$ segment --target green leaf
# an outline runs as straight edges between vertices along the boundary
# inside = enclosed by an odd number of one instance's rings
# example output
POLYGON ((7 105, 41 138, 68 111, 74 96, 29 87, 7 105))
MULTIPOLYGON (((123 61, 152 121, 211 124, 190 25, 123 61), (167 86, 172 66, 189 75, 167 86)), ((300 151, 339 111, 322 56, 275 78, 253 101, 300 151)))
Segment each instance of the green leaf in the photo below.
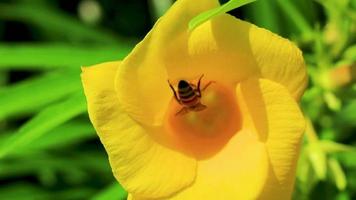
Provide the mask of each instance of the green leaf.
POLYGON ((193 30, 194 29, 203 23, 216 16, 220 14, 221 14, 225 13, 242 6, 253 2, 257 0, 230 0, 230 1, 224 4, 219 7, 206 11, 193 18, 189 23, 189 30, 193 30))
POLYGON ((319 143, 320 148, 325 152, 328 153, 348 152, 352 152, 356 153, 356 147, 351 146, 334 142, 332 141, 326 141, 321 140, 319 143))
POLYGON ((336 121, 338 125, 342 126, 347 125, 351 126, 355 126, 356 116, 356 111, 355 113, 356 107, 356 100, 354 100, 352 101, 341 109, 342 110, 338 112, 336 117, 335 118, 336 121))
POLYGON ((343 189, 344 191, 347 185, 347 182, 345 174, 341 167, 339 163, 336 159, 332 158, 329 158, 328 162, 330 169, 331 172, 333 176, 333 178, 338 189, 342 191, 343 189))
POLYGON ((265 28, 275 33, 280 33, 281 31, 281 27, 279 23, 278 11, 277 8, 275 0, 260 0, 251 5, 246 6, 246 10, 247 10, 246 14, 250 20, 251 18, 253 22, 255 25, 265 28))
POLYGON ((65 67, 78 69, 82 66, 87 66, 103 62, 123 59, 130 51, 133 45, 121 44, 114 46, 89 47, 56 43, 34 44, 29 44, 23 43, 21 44, 0 44, 0 69, 44 69, 61 68, 65 67))
POLYGON ((12 151, 16 151, 17 149, 29 144, 51 130, 60 125, 86 111, 86 101, 84 96, 81 91, 73 95, 65 101, 49 106, 43 110, 30 120, 21 127, 5 144, 0 147, 0 159, 11 153, 12 151))
POLYGON ((111 44, 119 44, 124 40, 121 40, 115 35, 106 31, 102 31, 102 30, 95 27, 86 26, 77 19, 52 8, 47 6, 36 5, 30 4, 8 4, 0 3, 0 18, 2 19, 17 20, 40 28, 50 33, 57 39, 60 37, 69 40, 73 42, 79 41, 80 42, 93 42, 111 44))
POLYGON ((327 161, 325 153, 324 153, 316 142, 312 142, 314 143, 310 143, 308 147, 308 153, 309 159, 314 170, 319 180, 324 180, 326 179, 327 169, 327 161))
POLYGON ((17 184, 9 184, 5 185, 0 188, 0 199, 22 200, 24 199, 29 200, 46 200, 50 198, 50 196, 49 192, 41 188, 31 184, 19 183, 15 183, 17 184))
POLYGON ((90 199, 93 200, 125 200, 127 197, 127 193, 122 187, 119 183, 116 182, 110 185, 102 191, 96 195, 92 198, 90 199))
POLYGON ((69 200, 86 199, 94 193, 94 190, 88 187, 77 187, 64 190, 60 191, 56 190, 54 191, 49 190, 44 187, 40 187, 35 184, 23 183, 17 183, 13 184, 7 184, 0 189, 0 199, 5 200, 43 200, 54 199, 69 200))
POLYGON ((25 155, 18 156, 18 155, 8 158, 3 159, 0 163, 0 179, 12 178, 22 176, 37 176, 41 172, 50 170, 54 173, 60 172, 66 175, 66 182, 75 183, 84 182, 95 174, 101 174, 101 178, 107 179, 112 177, 111 169, 107 158, 105 152, 99 152, 98 149, 92 150, 78 151, 78 149, 66 148, 56 153, 51 152, 51 154, 45 152, 39 153, 33 152, 29 152, 25 155))
POLYGON ((287 0, 276 0, 277 4, 281 7, 281 9, 284 13, 286 17, 290 18, 291 22, 292 21, 302 34, 302 36, 303 40, 308 41, 314 38, 314 33, 313 29, 307 21, 304 16, 302 12, 300 12, 294 4, 297 1, 287 0))
MULTIPOLYGON (((348 60, 352 61, 356 61, 356 45, 355 45, 348 47, 345 51, 343 57, 348 60)), ((356 77, 356 74, 354 74, 355 75, 356 77)))
POLYGON ((35 140, 29 145, 24 146, 16 151, 41 151, 51 149, 59 149, 64 148, 71 145, 86 141, 96 137, 95 131, 90 122, 84 122, 70 121, 53 129, 36 140, 35 140))
POLYGON ((79 73, 79 70, 75 71, 58 72, 47 74, 37 78, 24 81, 6 88, 0 89, 0 120, 10 115, 17 113, 24 113, 43 106, 56 100, 58 100, 72 93, 81 89, 81 85, 79 73))

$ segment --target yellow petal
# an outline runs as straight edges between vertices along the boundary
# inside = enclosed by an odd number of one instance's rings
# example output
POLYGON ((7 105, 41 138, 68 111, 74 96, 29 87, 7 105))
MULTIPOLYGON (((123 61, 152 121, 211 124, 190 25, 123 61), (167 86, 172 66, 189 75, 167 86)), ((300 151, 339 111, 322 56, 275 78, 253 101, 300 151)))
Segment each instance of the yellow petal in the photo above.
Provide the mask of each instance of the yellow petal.
POLYGON ((296 164, 298 157, 300 144, 305 127, 305 121, 298 105, 285 87, 272 81, 264 79, 250 79, 242 83, 238 92, 238 100, 241 104, 240 107, 245 108, 242 112, 247 122, 251 121, 251 124, 246 123, 245 126, 249 126, 258 133, 260 140, 266 144, 270 162, 270 169, 268 181, 260 198, 263 199, 290 199, 294 184, 296 164))
POLYGON ((242 130, 235 135, 224 149, 215 156, 209 159, 198 162, 197 177, 193 185, 168 199, 180 200, 201 199, 211 200, 218 199, 290 199, 294 183, 296 163, 299 150, 299 146, 304 128, 304 119, 298 106, 294 99, 285 87, 272 81, 264 79, 256 79, 252 78, 241 83, 237 89, 237 98, 242 114, 244 123, 242 130))
POLYGON ((173 46, 177 46, 177 43, 171 46, 172 51, 166 51, 165 54, 168 54, 164 57, 170 57, 164 62, 168 64, 168 75, 173 79, 188 78, 194 78, 204 73, 206 79, 236 83, 255 73, 259 73, 249 46, 248 32, 251 24, 245 23, 240 23, 232 16, 225 14, 213 18, 196 28, 188 35, 188 39, 184 43, 182 49, 173 48, 173 46))
POLYGON ((219 5, 217 0, 196 0, 193 2, 190 0, 178 0, 156 24, 149 34, 134 49, 124 60, 119 70, 116 80, 116 88, 118 92, 118 96, 124 110, 128 112, 131 117, 143 124, 157 126, 162 124, 163 118, 170 99, 172 96, 172 92, 168 86, 167 79, 173 79, 168 76, 167 69, 175 66, 169 66, 173 63, 175 54, 185 50, 187 44, 188 24, 191 18, 204 11, 215 7, 219 5))
POLYGON ((239 199, 256 199, 263 189, 268 176, 268 159, 265 145, 256 138, 253 133, 244 130, 237 133, 224 148, 224 149, 212 158, 198 162, 197 177, 192 186, 170 198, 170 200, 183 200, 200 199, 209 200, 226 199, 230 200, 239 199))
POLYGON ((110 163, 114 174, 116 178, 128 192, 149 198, 156 198, 170 195, 188 186, 194 180, 196 172, 196 161, 177 152, 169 149, 156 142, 149 132, 123 112, 119 103, 117 97, 114 87, 115 74, 120 64, 119 62, 110 62, 83 69, 82 78, 85 93, 87 98, 89 115, 92 122, 108 154, 110 163))
POLYGON ((238 82, 253 74, 258 75, 263 78, 270 79, 283 85, 288 88, 293 97, 299 99, 304 91, 307 83, 307 75, 305 66, 301 51, 291 42, 265 29, 261 28, 249 23, 235 18, 227 14, 225 14, 214 18, 194 30, 189 37, 187 52, 177 52, 169 58, 176 63, 168 65, 175 67, 169 68, 170 76, 182 77, 193 69, 201 73, 214 74, 209 76, 218 80, 231 80, 238 82))
POLYGON ((172 7, 158 22, 142 42, 135 47, 133 51, 123 62, 118 74, 116 83, 119 99, 124 108, 135 120, 148 125, 160 125, 172 94, 166 80, 170 78, 172 82, 182 79, 188 80, 196 78, 205 73, 205 79, 238 82, 247 78, 253 74, 272 80, 286 86, 294 98, 299 99, 307 84, 307 78, 303 58, 298 48, 289 41, 278 36, 264 29, 259 28, 249 23, 237 19, 227 14, 220 15, 206 22, 191 32, 188 31, 188 21, 196 15, 208 9, 218 6, 218 2, 214 0, 200 0, 193 3, 189 0, 179 0, 172 7))
POLYGON ((283 85, 286 87, 295 99, 299 100, 305 89, 307 85, 307 74, 302 53, 293 43, 288 40, 281 37, 265 29, 254 26, 252 26, 249 32, 249 38, 252 51, 258 66, 260 69, 262 77, 270 79, 283 85))

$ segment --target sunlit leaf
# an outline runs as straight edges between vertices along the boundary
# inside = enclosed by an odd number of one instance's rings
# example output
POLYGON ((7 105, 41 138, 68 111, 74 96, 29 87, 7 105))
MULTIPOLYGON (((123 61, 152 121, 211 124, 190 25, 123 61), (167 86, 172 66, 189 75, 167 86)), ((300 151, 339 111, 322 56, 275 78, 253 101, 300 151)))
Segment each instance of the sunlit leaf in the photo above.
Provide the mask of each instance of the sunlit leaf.
POLYGON ((45 133, 86 111, 86 103, 85 98, 82 92, 78 92, 65 101, 52 105, 46 108, 22 126, 19 131, 14 134, 5 144, 0 147, 0 158, 2 158, 13 151, 16 151, 16 149, 29 144, 33 141, 40 137, 45 133))
POLYGON ((198 26, 206 21, 207 21, 213 17, 217 16, 217 15, 225 13, 242 6, 253 2, 257 0, 230 0, 230 1, 224 4, 219 7, 206 11, 193 18, 189 23, 189 30, 192 30, 198 26))
POLYGON ((90 123, 86 122, 68 122, 62 125, 61 125, 46 133, 36 140, 35 140, 28 145, 23 146, 16 151, 41 151, 51 149, 56 149, 65 148, 68 146, 87 141, 89 139, 96 138, 95 130, 90 123))
POLYGON ((327 169, 327 162, 326 155, 316 143, 310 143, 308 147, 308 153, 309 159, 317 176, 319 179, 320 180, 324 180, 326 179, 327 169))
POLYGON ((113 46, 89 47, 55 43, 47 43, 45 44, 0 44, 0 69, 37 69, 68 68, 74 68, 78 69, 82 66, 87 66, 103 62, 123 59, 128 54, 132 47, 133 46, 125 44, 113 46))
POLYGON ((341 167, 339 163, 336 159, 332 158, 330 158, 329 157, 328 162, 330 169, 330 171, 332 174, 336 185, 339 190, 345 190, 347 183, 346 177, 344 172, 341 167))
POLYGON ((79 69, 75 71, 58 72, 47 74, 34 79, 27 80, 11 86, 4 88, 0 89, 0 120, 8 116, 19 112, 21 113, 38 108, 63 97, 81 89, 81 86, 79 74, 79 69))
MULTIPOLYGON (((343 54, 344 58, 345 58, 352 61, 356 61, 356 45, 352 45, 354 46, 351 46, 348 48, 347 49, 344 53, 344 56, 343 54)), ((356 77, 356 74, 355 75, 356 77)))
POLYGON ((122 187, 119 183, 116 182, 110 185, 102 191, 100 192, 92 198, 90 199, 93 200, 125 200, 127 197, 127 193, 122 187))
POLYGON ((346 152, 352 152, 356 153, 356 147, 351 146, 339 143, 338 143, 331 141, 327 141, 323 140, 325 141, 320 141, 319 144, 320 147, 324 152, 329 153, 346 152))

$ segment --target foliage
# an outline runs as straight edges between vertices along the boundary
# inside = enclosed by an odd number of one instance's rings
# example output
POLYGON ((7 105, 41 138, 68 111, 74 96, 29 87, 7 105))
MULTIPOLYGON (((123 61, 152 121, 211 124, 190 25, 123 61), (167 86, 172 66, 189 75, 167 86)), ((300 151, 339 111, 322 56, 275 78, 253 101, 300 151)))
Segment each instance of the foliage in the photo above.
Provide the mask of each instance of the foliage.
MULTIPOLYGON (((0 190, 0 199, 87 199, 100 200, 125 199, 126 193, 113 178, 105 153, 88 119, 80 81, 80 66, 86 66, 105 61, 122 59, 145 34, 157 19, 172 2, 168 0, 162 1, 152 0, 147 3, 139 0, 128 3, 107 0, 55 1, 6 0, 0 3, 0 190), (90 22, 86 21, 77 13, 77 9, 90 9, 88 5, 100 6, 102 15, 90 22), (148 19, 143 23, 141 13, 142 9, 148 19), (124 27, 131 30, 123 30, 118 27, 124 27)), ((356 105, 356 62, 356 0, 260 0, 235 10, 229 11, 249 1, 236 1, 232 0, 223 6, 195 18, 191 23, 191 28, 198 26, 201 22, 219 13, 227 11, 292 40, 303 50, 311 81, 301 104, 308 123, 298 168, 294 199, 336 199, 341 200, 356 199, 356 105), (339 81, 345 74, 334 70, 346 68, 346 81, 339 81)))

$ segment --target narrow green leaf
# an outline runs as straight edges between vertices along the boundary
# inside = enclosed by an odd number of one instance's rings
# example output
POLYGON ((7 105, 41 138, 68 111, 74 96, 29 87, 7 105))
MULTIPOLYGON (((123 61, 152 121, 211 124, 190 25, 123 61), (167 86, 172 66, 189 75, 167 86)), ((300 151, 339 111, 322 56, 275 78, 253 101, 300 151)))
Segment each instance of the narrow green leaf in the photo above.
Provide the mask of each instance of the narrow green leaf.
MULTIPOLYGON (((343 57, 348 60, 352 61, 356 61, 356 45, 355 45, 348 47, 345 51, 343 57)), ((354 74, 355 75, 356 77, 356 74, 354 74)))
POLYGON ((23 200, 23 199, 30 200, 47 200, 51 197, 50 196, 49 192, 41 188, 31 184, 20 183, 17 183, 13 184, 7 184, 1 187, 0 190, 0 199, 23 200))
POLYGON ((277 4, 281 7, 282 10, 289 19, 290 17, 290 19, 299 30, 302 34, 303 39, 307 41, 312 39, 314 37, 314 33, 313 29, 309 24, 302 13, 299 11, 293 3, 296 1, 288 0, 276 0, 277 4))
POLYGON ((347 182, 345 174, 341 167, 339 163, 336 159, 332 158, 329 158, 328 162, 330 169, 331 172, 333 176, 333 178, 338 189, 342 191, 343 189, 344 191, 347 185, 347 182))
POLYGON ((329 153, 347 152, 352 152, 356 153, 356 147, 351 146, 334 142, 332 141, 326 141, 324 140, 319 142, 319 145, 324 152, 329 153))
POLYGON ((308 147, 308 153, 309 159, 317 176, 319 179, 320 180, 324 180, 326 179, 327 169, 327 161, 325 153, 324 153, 318 145, 317 143, 310 143, 308 147))
POLYGON ((94 27, 87 26, 80 22, 79 20, 72 17, 50 7, 38 5, 28 4, 8 4, 0 3, 0 18, 5 19, 16 20, 27 23, 33 26, 36 26, 44 30, 49 32, 57 38, 61 37, 73 41, 86 42, 90 41, 94 42, 112 44, 117 44, 123 41, 113 34, 99 29, 94 27))
POLYGON ((194 29, 198 26, 212 18, 220 14, 222 14, 230 11, 237 8, 253 2, 257 0, 230 0, 230 1, 224 4, 219 7, 206 11, 193 18, 189 23, 189 30, 193 30, 194 29))
MULTIPOLYGON (((353 169, 351 170, 356 172, 356 164, 355 153, 347 152, 343 152, 345 153, 339 154, 336 155, 339 162, 342 163, 343 166, 348 169, 353 169)), ((355 180, 356 182, 356 179, 355 180)), ((355 185, 356 187, 356 184, 355 185)))
POLYGON ((341 109, 342 110, 338 112, 336 117, 335 118, 336 122, 341 126, 341 125, 346 126, 344 125, 355 126, 356 116, 356 111, 355 113, 356 107, 356 100, 354 100, 352 101, 341 109))
POLYGON ((14 184, 7 184, 0 189, 0 199, 5 200, 45 200, 54 199, 69 200, 86 199, 90 196, 95 192, 93 189, 86 187, 78 187, 67 189, 61 191, 55 190, 57 191, 46 190, 46 188, 37 186, 36 184, 24 183, 16 183, 14 184))
POLYGON ((116 46, 88 47, 56 43, 36 44, 32 44, 0 44, 0 69, 41 69, 64 68, 62 67, 70 68, 74 68, 78 69, 82 66, 87 66, 103 62, 123 59, 130 51, 133 45, 124 44, 120 44, 116 46))
POLYGON ((277 8, 275 0, 261 0, 259 1, 258 1, 253 4, 246 6, 247 11, 246 15, 250 18, 252 19, 253 23, 259 26, 267 29, 275 33, 279 33, 282 31, 280 30, 281 26, 279 24, 279 18, 277 10, 277 8))
POLYGON ((57 149, 64 148, 71 145, 78 143, 83 142, 96 137, 95 131, 90 122, 78 122, 74 121, 72 122, 68 122, 55 128, 36 140, 35 140, 29 145, 23 146, 22 148, 18 148, 17 151, 38 151, 52 149, 57 149))
POLYGON ((29 152, 25 155, 17 156, 17 155, 7 159, 7 157, 0 162, 0 178, 2 179, 26 176, 36 176, 40 172, 44 170, 51 170, 56 173, 60 172, 67 175, 67 182, 83 182, 89 177, 93 175, 89 173, 98 173, 103 175, 103 178, 112 178, 111 169, 105 153, 97 150, 77 152, 72 148, 65 148, 60 151, 60 153, 56 154, 52 152, 51 154, 45 153, 37 153, 29 152))
POLYGON ((65 101, 49 106, 43 110, 34 117, 20 128, 18 132, 16 132, 10 140, 6 143, 0 147, 0 158, 4 157, 17 149, 29 144, 49 131, 58 126, 86 111, 86 103, 85 98, 82 92, 78 92, 65 101))
POLYGON ((49 103, 64 97, 72 93, 81 89, 81 85, 79 73, 79 69, 74 71, 58 72, 47 74, 37 78, 24 81, 6 88, 0 89, 0 120, 10 115, 17 113, 25 112, 30 111, 36 108, 39 108, 49 103))
POLYGON ((125 200, 127 197, 127 193, 122 187, 119 183, 116 182, 110 185, 102 191, 90 199, 93 200, 125 200))

